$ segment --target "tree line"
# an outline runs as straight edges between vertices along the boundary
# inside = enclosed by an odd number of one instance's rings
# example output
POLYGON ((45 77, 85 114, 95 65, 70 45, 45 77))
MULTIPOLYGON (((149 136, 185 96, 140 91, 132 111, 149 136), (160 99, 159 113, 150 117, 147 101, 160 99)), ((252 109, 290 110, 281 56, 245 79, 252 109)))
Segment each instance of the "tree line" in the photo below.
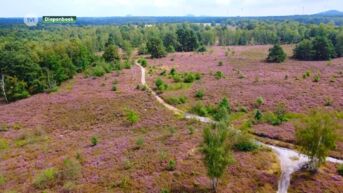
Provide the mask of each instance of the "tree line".
POLYGON ((306 60, 329 59, 342 56, 343 28, 330 24, 304 24, 289 21, 279 22, 247 20, 243 22, 229 22, 225 25, 218 26, 214 24, 210 25, 198 24, 162 24, 145 26, 141 25, 130 25, 112 26, 108 25, 98 26, 41 26, 31 29, 15 25, 0 28, 0 79, 4 86, 1 93, 7 97, 9 101, 21 99, 33 94, 53 90, 64 81, 73 77, 76 73, 84 71, 87 67, 96 65, 100 62, 110 63, 121 58, 130 61, 136 48, 139 54, 149 54, 154 58, 162 57, 171 52, 206 51, 206 46, 217 45, 225 46, 230 45, 279 44, 299 43, 296 49, 295 57, 306 60), (318 55, 318 52, 326 52, 318 55), (100 57, 104 53, 104 57, 100 57))

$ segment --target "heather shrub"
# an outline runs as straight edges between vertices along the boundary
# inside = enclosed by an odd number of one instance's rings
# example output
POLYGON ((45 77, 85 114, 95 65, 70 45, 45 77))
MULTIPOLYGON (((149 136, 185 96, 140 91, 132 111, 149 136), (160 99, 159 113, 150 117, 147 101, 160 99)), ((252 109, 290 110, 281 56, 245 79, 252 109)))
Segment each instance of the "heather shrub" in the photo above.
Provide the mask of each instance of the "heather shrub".
POLYGON ((52 167, 41 171, 34 177, 33 182, 34 187, 40 189, 45 189, 50 187, 54 185, 56 182, 58 175, 58 170, 52 167))
POLYGON ((218 64, 218 66, 223 66, 223 61, 219 61, 218 64))

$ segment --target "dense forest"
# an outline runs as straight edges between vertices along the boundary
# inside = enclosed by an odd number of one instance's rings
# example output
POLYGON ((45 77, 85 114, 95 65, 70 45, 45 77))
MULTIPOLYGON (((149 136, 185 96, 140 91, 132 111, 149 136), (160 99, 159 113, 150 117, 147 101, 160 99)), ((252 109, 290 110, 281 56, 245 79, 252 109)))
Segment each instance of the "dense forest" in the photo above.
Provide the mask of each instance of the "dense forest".
POLYGON ((123 68, 129 68, 133 63, 134 50, 138 50, 138 54, 149 54, 155 58, 163 57, 169 52, 206 51, 206 46, 217 45, 223 46, 234 45, 286 44, 298 44, 295 50, 294 58, 305 60, 326 60, 343 56, 343 28, 332 24, 305 24, 287 21, 281 22, 251 20, 237 21, 233 20, 225 25, 182 24, 135 25, 131 24, 116 26, 108 25, 86 26, 40 26, 33 28, 26 28, 21 25, 0 28, 0 72, 3 88, 1 93, 9 102, 24 98, 36 93, 54 91, 62 82, 71 78, 77 73, 82 72, 89 75, 100 75, 106 72, 123 68))

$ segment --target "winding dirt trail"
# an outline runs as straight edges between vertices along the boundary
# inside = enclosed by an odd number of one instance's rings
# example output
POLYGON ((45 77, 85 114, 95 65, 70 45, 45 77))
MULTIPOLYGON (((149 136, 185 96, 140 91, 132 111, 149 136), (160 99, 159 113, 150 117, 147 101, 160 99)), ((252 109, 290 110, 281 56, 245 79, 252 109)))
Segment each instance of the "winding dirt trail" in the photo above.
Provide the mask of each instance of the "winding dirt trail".
MULTIPOLYGON (((278 189, 277 193, 287 193, 288 187, 289 187, 292 174, 301 168, 305 164, 309 161, 308 157, 294 150, 258 142, 260 144, 268 147, 272 149, 277 156, 280 161, 281 169, 281 175, 278 184, 278 189)), ((141 84, 145 86, 150 93, 156 98, 156 100, 168 109, 172 111, 176 114, 181 115, 188 119, 194 119, 206 123, 214 123, 216 122, 209 118, 187 113, 175 107, 168 104, 149 87, 146 83, 146 77, 145 68, 140 65, 136 60, 135 63, 141 70, 141 84)), ((335 163, 343 164, 343 160, 336 159, 334 158, 328 157, 326 160, 330 162, 335 163)))

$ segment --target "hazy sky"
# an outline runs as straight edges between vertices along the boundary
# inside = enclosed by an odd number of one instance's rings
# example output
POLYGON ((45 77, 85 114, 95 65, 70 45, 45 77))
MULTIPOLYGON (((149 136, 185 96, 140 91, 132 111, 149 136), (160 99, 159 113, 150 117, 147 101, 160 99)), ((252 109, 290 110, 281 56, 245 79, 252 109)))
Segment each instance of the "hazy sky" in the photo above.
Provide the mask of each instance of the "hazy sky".
POLYGON ((191 14, 197 16, 255 16, 278 15, 311 14, 332 9, 343 9, 343 0, 1 0, 0 5, 0 17, 22 17, 28 14, 34 14, 38 16, 50 15, 93 16, 124 16, 128 15, 137 16, 182 16, 191 14))

